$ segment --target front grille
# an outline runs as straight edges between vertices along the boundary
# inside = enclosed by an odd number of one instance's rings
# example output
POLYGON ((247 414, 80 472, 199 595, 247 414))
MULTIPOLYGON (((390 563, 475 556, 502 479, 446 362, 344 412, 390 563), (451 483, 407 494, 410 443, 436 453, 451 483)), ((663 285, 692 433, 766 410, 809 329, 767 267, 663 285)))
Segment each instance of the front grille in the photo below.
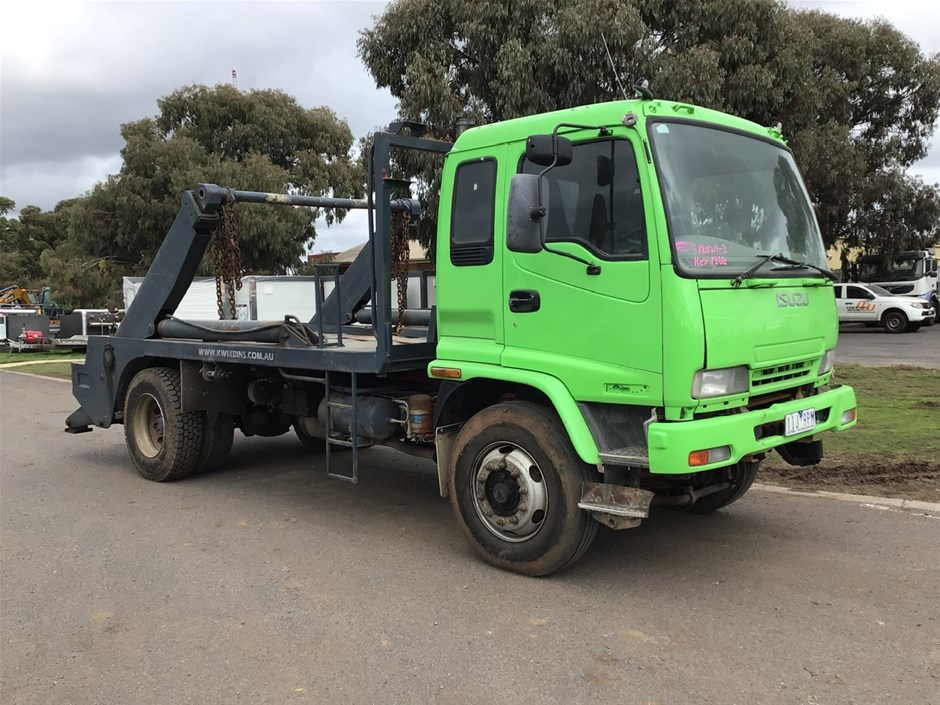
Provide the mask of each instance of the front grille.
POLYGON ((798 362, 750 370, 750 388, 755 391, 785 382, 801 379, 810 375, 812 368, 812 361, 805 360, 798 362))

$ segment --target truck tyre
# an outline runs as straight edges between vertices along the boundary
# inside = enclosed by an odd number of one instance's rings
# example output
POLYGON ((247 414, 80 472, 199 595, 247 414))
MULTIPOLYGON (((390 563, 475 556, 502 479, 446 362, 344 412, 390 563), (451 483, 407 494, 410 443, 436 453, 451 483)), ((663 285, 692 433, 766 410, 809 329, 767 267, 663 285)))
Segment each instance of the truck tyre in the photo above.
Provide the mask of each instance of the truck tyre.
POLYGON ((589 547, 597 532, 598 523, 578 507, 583 483, 597 481, 597 472, 581 460, 570 443, 566 430, 554 412, 533 403, 513 401, 486 408, 475 415, 463 427, 457 437, 451 474, 450 495, 455 516, 475 551, 486 561, 503 569, 531 576, 543 576, 560 570, 576 561, 589 547))
POLYGON ((885 330, 889 333, 902 333, 908 328, 908 320, 906 316, 899 311, 893 310, 887 312, 882 319, 882 324, 885 330))
POLYGON ((137 373, 130 383, 125 399, 124 412, 125 437, 130 455, 140 474, 146 479, 159 482, 175 480, 187 475, 196 469, 203 446, 204 416, 202 412, 182 413, 179 370, 164 367, 153 367, 137 373))
POLYGON ((216 418, 214 423, 210 426, 207 419, 203 417, 203 438, 199 458, 196 465, 196 472, 210 472, 223 466, 229 460, 233 443, 235 423, 233 416, 226 414, 219 414, 216 418))
POLYGON ((753 484, 760 466, 760 462, 747 462, 741 461, 733 472, 732 486, 726 489, 706 496, 692 504, 684 507, 685 511, 694 514, 705 514, 710 513, 729 505, 741 498, 753 484))
POLYGON ((325 453, 326 440, 318 437, 309 435, 300 423, 294 421, 293 426, 296 436, 306 450, 312 453, 325 453))

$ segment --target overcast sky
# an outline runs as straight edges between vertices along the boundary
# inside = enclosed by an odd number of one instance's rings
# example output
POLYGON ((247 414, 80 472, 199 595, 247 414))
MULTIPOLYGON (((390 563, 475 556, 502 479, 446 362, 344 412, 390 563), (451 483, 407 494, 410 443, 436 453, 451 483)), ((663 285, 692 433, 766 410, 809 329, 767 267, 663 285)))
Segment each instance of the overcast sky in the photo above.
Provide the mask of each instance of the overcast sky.
MULTIPOLYGON (((378 90, 357 56, 355 43, 360 29, 370 26, 386 4, 380 1, 310 2, 119 2, 50 2, 15 0, 5 3, 0 37, 0 194, 12 199, 21 207, 30 203, 48 210, 61 200, 87 192, 97 182, 121 169, 119 124, 157 114, 156 100, 185 85, 228 83, 235 67, 239 88, 279 88, 307 107, 327 105, 347 121, 357 138, 396 117, 396 102, 386 90, 378 90)), ((883 16, 920 44, 926 53, 940 53, 940 15, 934 2, 910 0, 811 0, 790 3, 856 17, 883 16)), ((315 251, 343 250, 365 239, 364 219, 350 216, 343 225, 330 228, 320 221, 315 251)), ((940 133, 929 156, 912 170, 932 183, 940 181, 940 133)))

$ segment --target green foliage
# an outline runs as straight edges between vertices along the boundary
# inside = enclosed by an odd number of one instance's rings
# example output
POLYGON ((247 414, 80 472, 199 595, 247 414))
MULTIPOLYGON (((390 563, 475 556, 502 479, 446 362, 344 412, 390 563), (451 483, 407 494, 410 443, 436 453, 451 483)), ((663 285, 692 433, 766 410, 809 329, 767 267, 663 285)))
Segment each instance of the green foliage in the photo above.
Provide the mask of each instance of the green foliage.
MULTIPOLYGON (((940 236, 940 191, 906 175, 905 168, 924 156, 940 110, 940 58, 924 56, 913 42, 884 21, 860 22, 817 12, 797 12, 774 0, 707 0, 679 3, 668 0, 626 0, 616 3, 593 0, 477 0, 397 0, 359 40, 360 55, 379 86, 386 87, 399 99, 403 116, 428 123, 434 134, 453 137, 458 119, 468 117, 479 123, 623 97, 617 75, 629 95, 634 81, 646 76, 658 96, 719 109, 768 125, 782 123, 812 196, 827 245, 841 238, 874 248, 908 246, 940 236)), ((423 171, 421 180, 432 184, 435 172, 423 171)), ((425 245, 432 228, 425 224, 425 245)))
MULTIPOLYGON (((42 258, 58 300, 69 305, 114 305, 121 301, 121 277, 145 274, 179 209, 181 194, 199 183, 214 183, 234 189, 312 195, 360 196, 363 188, 361 172, 351 156, 353 137, 348 125, 327 108, 305 109, 284 92, 270 90, 242 92, 230 86, 189 86, 158 101, 159 115, 123 125, 120 131, 125 142, 121 172, 96 185, 89 195, 72 206, 67 240, 42 258)), ((308 209, 239 204, 235 209, 243 267, 250 273, 282 273, 296 266, 307 245, 316 237, 314 219, 323 214, 329 223, 346 215, 341 211, 321 213, 308 209)))
MULTIPOLYGON (((56 246, 66 238, 69 214, 74 201, 62 201, 53 211, 45 212, 35 206, 27 206, 21 210, 18 218, 9 218, 4 215, 0 216, 0 286, 17 285, 30 288, 41 283, 43 279, 41 256, 44 251, 56 246)), ((10 212, 16 207, 11 199, 0 197, 0 214, 10 212)))

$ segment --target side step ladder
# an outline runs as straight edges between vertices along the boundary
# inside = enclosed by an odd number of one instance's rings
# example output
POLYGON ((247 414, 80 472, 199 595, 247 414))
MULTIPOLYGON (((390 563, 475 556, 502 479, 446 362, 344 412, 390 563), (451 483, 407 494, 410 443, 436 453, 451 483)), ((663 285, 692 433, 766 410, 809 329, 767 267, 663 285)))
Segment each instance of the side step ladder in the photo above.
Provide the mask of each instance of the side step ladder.
POLYGON ((331 385, 331 374, 327 371, 324 375, 325 384, 326 412, 326 434, 325 457, 327 473, 329 477, 357 484, 358 480, 358 452, 361 447, 369 447, 370 444, 360 445, 358 436, 357 379, 356 373, 351 373, 351 395, 352 403, 348 404, 332 400, 331 385), (351 470, 349 474, 333 471, 331 449, 335 446, 351 448, 351 470), (335 437, 335 430, 333 413, 335 409, 347 409, 350 414, 350 438, 347 440, 335 437))

